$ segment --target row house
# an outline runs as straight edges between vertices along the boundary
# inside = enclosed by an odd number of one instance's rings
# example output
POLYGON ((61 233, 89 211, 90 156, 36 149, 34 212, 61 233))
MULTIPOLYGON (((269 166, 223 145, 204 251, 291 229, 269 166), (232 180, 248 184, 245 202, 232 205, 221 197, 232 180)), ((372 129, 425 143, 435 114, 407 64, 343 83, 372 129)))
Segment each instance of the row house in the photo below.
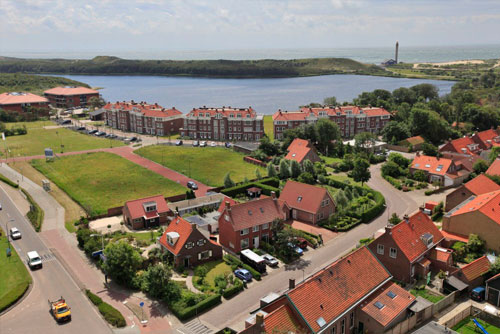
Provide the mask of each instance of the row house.
POLYGON ((446 200, 445 211, 447 212, 451 210, 464 201, 473 196, 479 195, 493 191, 500 190, 500 186, 493 181, 484 174, 482 174, 462 185, 452 192, 446 196, 446 200))
POLYGON ((106 112, 106 125, 122 131, 161 136, 167 136, 178 133, 183 124, 182 113, 174 107, 171 109, 166 109, 156 103, 154 104, 148 104, 144 102, 137 103, 133 101, 128 102, 107 103, 103 108, 106 112))
POLYGON ((495 146, 500 146, 500 136, 497 130, 494 129, 484 130, 485 131, 478 132, 470 136, 466 136, 457 139, 451 140, 447 142, 439 148, 439 152, 443 153, 446 152, 452 152, 464 154, 480 156, 485 159, 489 158, 488 157, 488 153, 491 148, 495 146))
POLYGON ((99 99, 99 92, 95 90, 85 87, 66 86, 64 87, 56 87, 45 91, 44 93, 45 97, 49 100, 51 105, 56 108, 86 107, 90 99, 94 97, 99 99))
POLYGON ((385 333, 411 314, 410 307, 415 303, 415 297, 392 281, 392 276, 377 259, 367 247, 362 247, 322 269, 301 283, 296 285, 294 280, 290 279, 289 284, 289 290, 258 310, 255 315, 245 320, 245 328, 240 334, 287 333, 317 333, 340 334, 369 333, 385 333))
POLYGON ((180 131, 181 136, 193 139, 205 139, 221 141, 259 141, 264 135, 263 115, 258 115, 251 107, 247 108, 233 108, 224 106, 221 108, 211 108, 204 106, 200 108, 194 108, 185 116, 183 127, 180 131))
POLYGON ((409 167, 410 174, 414 175, 416 171, 421 171, 425 173, 428 182, 432 183, 436 182, 444 186, 458 186, 467 178, 472 171, 472 167, 465 163, 463 159, 455 158, 449 158, 421 155, 417 152, 416 156, 409 167))
POLYGON ((297 111, 290 112, 278 110, 273 116, 274 135, 277 140, 283 139, 283 134, 285 130, 295 128, 307 124, 314 123, 321 118, 327 118, 334 122, 339 126, 342 137, 347 138, 353 137, 357 134, 362 132, 379 133, 390 120, 391 114, 383 108, 379 108, 369 107, 363 108, 356 106, 328 106, 319 108, 311 108, 305 107, 297 111))
POLYGON ((49 101, 45 98, 31 93, 25 92, 8 92, 0 94, 0 109, 7 111, 11 111, 15 112, 22 113, 26 112, 33 108, 39 110, 46 110, 48 115, 49 105, 49 101))

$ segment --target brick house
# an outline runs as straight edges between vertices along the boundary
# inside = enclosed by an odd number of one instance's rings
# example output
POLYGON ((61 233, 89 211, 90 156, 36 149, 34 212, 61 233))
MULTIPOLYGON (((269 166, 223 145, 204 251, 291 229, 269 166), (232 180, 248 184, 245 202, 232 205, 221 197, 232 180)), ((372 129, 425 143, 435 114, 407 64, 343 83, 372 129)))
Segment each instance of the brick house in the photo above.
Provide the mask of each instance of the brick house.
POLYGON ((23 113, 26 112, 32 108, 39 110, 45 110, 48 116, 49 105, 49 101, 45 98, 31 93, 25 92, 8 92, 0 94, 0 109, 7 111, 11 111, 19 113, 23 113))
POLYGON ((235 253, 239 253, 242 249, 253 248, 258 248, 261 241, 268 242, 272 237, 271 227, 272 223, 275 219, 287 220, 289 209, 285 202, 277 199, 273 191, 271 197, 262 198, 243 203, 232 205, 227 201, 219 218, 219 241, 221 245, 235 253))
POLYGON ((167 109, 157 104, 149 104, 145 102, 138 103, 133 101, 128 102, 124 102, 108 103, 102 108, 106 111, 105 115, 106 125, 122 131, 161 136, 167 136, 178 133, 183 124, 182 113, 174 107, 171 109, 167 109))
POLYGON ((161 195, 154 196, 126 202, 123 208, 123 220, 133 230, 158 226, 167 223, 167 217, 172 213, 168 207, 164 197, 161 195))
POLYGON ((445 211, 449 211, 470 197, 474 195, 478 195, 490 192, 497 190, 500 190, 500 185, 497 184, 485 175, 481 174, 475 178, 457 188, 457 189, 450 193, 446 196, 446 200, 445 211))
POLYGON ((174 262, 175 266, 193 267, 206 262, 217 260, 222 258, 222 247, 217 243, 209 238, 206 232, 197 228, 197 224, 192 224, 179 216, 171 222, 161 237, 159 243, 163 249, 171 253, 174 257, 174 262))
POLYGON ((470 170, 466 169, 464 165, 458 164, 452 159, 421 155, 417 152, 416 156, 409 167, 410 172, 413 176, 417 170, 423 171, 427 177, 427 181, 431 183, 436 182, 444 186, 455 186, 461 184, 468 176, 471 172, 470 170))
POLYGON ((56 87, 45 91, 44 94, 49 101, 52 106, 56 108, 86 107, 89 100, 94 97, 99 99, 99 92, 95 90, 86 87, 64 86, 66 87, 56 87))
POLYGON ((426 276, 430 270, 431 261, 427 258, 434 247, 440 244, 444 237, 428 216, 419 210, 418 212, 409 217, 405 216, 402 222, 394 226, 390 225, 386 226, 385 232, 368 245, 371 250, 379 260, 390 272, 395 279, 401 281, 408 283, 417 276, 422 277, 426 276))
POLYGON ((443 231, 466 238, 472 233, 478 235, 481 239, 485 241, 486 248, 500 252, 500 217, 500 190, 487 193, 471 196, 453 209, 444 215, 442 225, 443 231))
POLYGON ((399 142, 399 145, 407 147, 410 147, 410 144, 415 152, 415 150, 420 150, 422 146, 425 142, 424 138, 420 136, 415 136, 403 140, 399 142))
POLYGON ((488 151, 494 146, 500 146, 500 137, 497 130, 493 129, 489 129, 484 131, 478 132, 470 136, 466 136, 450 141, 449 141, 439 148, 439 152, 453 152, 474 155, 479 155, 486 159, 488 151))
POLYGON ((300 139, 296 137, 287 148, 288 153, 284 159, 290 160, 294 160, 301 164, 306 160, 310 160, 312 163, 317 162, 321 161, 321 160, 317 153, 315 148, 309 140, 300 139))
POLYGON ((341 136, 345 138, 353 137, 357 134, 362 132, 379 133, 390 120, 391 114, 383 108, 379 108, 351 106, 327 106, 319 108, 302 108, 298 111, 289 112, 278 110, 273 116, 274 135, 275 139, 279 140, 283 139, 283 134, 285 130, 295 128, 305 124, 314 123, 321 118, 326 118, 336 123, 340 129, 341 136))
POLYGON ((486 174, 492 176, 496 175, 500 176, 500 159, 496 158, 491 164, 485 173, 486 174))
POLYGON ((312 224, 316 224, 320 221, 327 219, 335 212, 335 203, 329 192, 324 188, 298 182, 289 180, 285 185, 280 195, 280 200, 286 202, 291 211, 290 217, 296 220, 312 224))
POLYGON ((408 308, 415 301, 415 297, 391 281, 392 277, 367 247, 363 247, 329 265, 296 286, 294 280, 290 280, 289 290, 269 304, 261 308, 254 317, 247 319, 242 334, 281 333, 328 333, 343 334, 366 333, 383 333, 407 317, 409 313, 408 308))
POLYGON ((476 287, 484 284, 484 275, 489 272, 490 266, 490 262, 486 256, 483 256, 462 267, 457 271, 453 275, 469 286, 469 291, 476 287))
POLYGON ((220 141, 258 141, 264 136, 264 129, 263 116, 256 113, 251 107, 247 108, 233 108, 224 106, 221 108, 209 108, 204 106, 200 108, 194 108, 185 116, 183 127, 180 131, 181 135, 195 139, 208 139, 220 141))

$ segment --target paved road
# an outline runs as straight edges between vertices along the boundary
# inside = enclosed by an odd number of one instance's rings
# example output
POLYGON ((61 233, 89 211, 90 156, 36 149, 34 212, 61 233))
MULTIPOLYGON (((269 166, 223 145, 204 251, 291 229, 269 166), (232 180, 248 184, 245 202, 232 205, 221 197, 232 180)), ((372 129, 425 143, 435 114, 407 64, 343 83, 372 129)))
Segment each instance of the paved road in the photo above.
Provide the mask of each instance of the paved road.
POLYGON ((22 259, 25 259, 27 251, 36 250, 44 260, 42 269, 31 272, 33 279, 33 289, 21 303, 0 317, 0 333, 88 333, 112 333, 110 329, 78 287, 51 251, 42 241, 30 224, 22 215, 4 191, 0 188, 0 198, 3 209, 0 213, 0 223, 3 229, 7 230, 7 222, 9 227, 16 226, 22 232, 22 239, 13 241, 14 247, 22 259), (59 326, 49 313, 48 299, 55 299, 63 295, 72 309, 73 316, 71 322, 59 326))
POLYGON ((371 166, 372 178, 368 184, 372 188, 382 192, 386 199, 387 208, 385 212, 369 224, 363 224, 346 233, 341 234, 321 248, 306 252, 299 262, 283 267, 274 271, 260 282, 252 283, 249 288, 228 301, 224 301, 221 305, 198 317, 201 321, 215 329, 219 329, 228 326, 236 330, 242 330, 244 326, 244 320, 249 316, 249 312, 258 308, 260 298, 272 292, 281 293, 288 288, 288 279, 292 278, 299 282, 310 275, 325 267, 355 247, 360 239, 373 236, 376 231, 382 228, 387 224, 388 217, 393 211, 400 215, 417 211, 417 203, 410 198, 407 194, 396 190, 380 176, 380 166, 371 166))

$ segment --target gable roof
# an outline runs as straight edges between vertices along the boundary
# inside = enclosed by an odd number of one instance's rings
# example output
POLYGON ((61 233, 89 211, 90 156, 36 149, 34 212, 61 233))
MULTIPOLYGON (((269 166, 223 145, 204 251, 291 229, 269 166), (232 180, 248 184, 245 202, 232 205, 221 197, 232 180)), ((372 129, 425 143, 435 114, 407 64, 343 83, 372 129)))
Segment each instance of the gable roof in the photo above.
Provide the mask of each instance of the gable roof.
POLYGON ((477 259, 461 268, 459 271, 459 275, 460 277, 460 272, 469 282, 481 276, 490 270, 490 263, 487 257, 483 255, 483 257, 477 259))
POLYGON ((495 191, 471 197, 457 206, 446 214, 447 217, 459 215, 475 211, 479 211, 498 224, 500 224, 500 190, 495 191), (497 209, 495 212, 495 207, 497 209))
POLYGON ((497 274, 487 280, 486 282, 488 282, 488 283, 495 280, 500 278, 500 273, 497 274))
POLYGON ((136 112, 140 113, 146 117, 166 118, 183 115, 182 113, 174 107, 167 109, 156 103, 154 104, 150 104, 146 102, 142 102, 126 101, 121 102, 117 101, 116 103, 112 103, 108 102, 102 109, 107 110, 118 110, 136 112))
POLYGON ((47 103, 50 101, 44 97, 39 96, 31 93, 25 92, 8 92, 0 94, 0 105, 7 105, 27 103, 47 103))
POLYGON ((409 144, 414 145, 423 144, 425 141, 423 137, 419 136, 413 136, 415 137, 411 137, 401 141, 404 143, 405 142, 409 144))
MULTIPOLYGON (((230 222, 233 226, 233 229, 236 231, 271 222, 276 219, 284 219, 285 217, 282 207, 283 207, 283 201, 270 197, 266 197, 239 204, 227 206, 227 202, 225 205, 226 206, 225 211, 230 217, 230 222)), ((222 218, 225 215, 221 215, 222 218)))
POLYGON ((431 174, 438 175, 445 175, 448 171, 453 162, 449 159, 423 155, 417 155, 412 162, 410 167, 414 169, 422 170, 431 174))
POLYGON ((74 95, 93 94, 98 94, 98 91, 85 87, 66 86, 64 87, 56 87, 45 91, 44 94, 57 95, 61 95, 70 96, 74 95))
POLYGON ((451 151, 453 152, 469 154, 473 155, 478 153, 479 149, 478 145, 474 140, 469 137, 466 136, 461 138, 455 139, 443 145, 439 150, 441 152, 451 151), (476 146, 477 146, 474 150, 470 150, 476 146))
POLYGON ((374 294, 372 295, 361 304, 361 311, 365 313, 384 327, 388 326, 395 318, 403 312, 417 299, 407 291, 395 283, 393 282, 388 282, 374 294), (374 305, 377 302, 384 306, 381 309, 374 305), (387 294, 392 294, 396 296, 393 298, 387 294))
POLYGON ((183 249, 184 245, 188 239, 191 234, 193 230, 191 223, 180 217, 177 217, 170 223, 161 237, 159 243, 172 253, 176 255, 183 249), (167 233, 171 232, 176 232, 179 237, 173 246, 167 240, 167 233))
POLYGON ((253 107, 243 108, 235 108, 227 107, 223 106, 222 108, 209 107, 193 108, 186 116, 187 118, 192 117, 212 117, 218 114, 224 117, 233 117, 236 119, 252 119, 257 117, 256 111, 251 108, 253 107))
POLYGON ((264 323, 264 333, 303 333, 306 327, 307 326, 303 325, 299 318, 288 304, 282 305, 272 312, 265 316, 264 323))
POLYGON ((472 138, 475 142, 479 144, 482 149, 487 149, 491 148, 494 144, 498 142, 498 138, 499 136, 496 130, 492 129, 488 129, 480 132, 478 132, 472 136, 472 138))
POLYGON ((408 260, 412 262, 418 258, 430 248, 422 241, 421 237, 425 234, 430 233, 433 237, 433 245, 436 244, 443 239, 443 236, 439 230, 428 216, 421 211, 416 212, 416 213, 391 228, 391 232, 390 236, 398 246, 408 260))
POLYGON ((480 175, 476 177, 468 182, 464 184, 464 187, 476 195, 482 194, 498 190, 500 190, 500 185, 497 184, 485 175, 484 174, 480 174, 480 175))
POLYGON ((314 148, 310 142, 309 140, 299 139, 300 138, 295 138, 291 143, 287 149, 288 153, 285 158, 285 159, 290 160, 294 160, 300 163, 301 163, 308 154, 312 151, 315 153, 314 148))
POLYGON ((485 173, 485 174, 492 175, 500 175, 500 159, 495 159, 491 164, 485 173))
POLYGON ((295 309, 313 331, 317 332, 366 298, 391 279, 391 275, 366 246, 358 249, 321 270, 285 294, 295 309), (324 319, 325 325, 321 326, 317 323, 320 318, 324 319))
MULTIPOLYGON (((324 188, 289 180, 288 180, 280 195, 280 199, 286 202, 289 207, 312 213, 316 213, 320 208, 325 195, 329 195, 327 190, 324 188)), ((333 200, 330 196, 330 200, 333 201, 333 200)))
POLYGON ((156 202, 157 209, 157 213, 161 213, 170 211, 166 202, 165 198, 161 195, 152 196, 125 202, 125 206, 129 209, 128 210, 132 219, 142 218, 147 216, 147 213, 145 212, 143 204, 150 202, 156 202))
POLYGON ((429 256, 429 259, 441 262, 447 263, 450 259, 452 256, 452 252, 451 250, 437 247, 433 249, 432 249, 429 256))

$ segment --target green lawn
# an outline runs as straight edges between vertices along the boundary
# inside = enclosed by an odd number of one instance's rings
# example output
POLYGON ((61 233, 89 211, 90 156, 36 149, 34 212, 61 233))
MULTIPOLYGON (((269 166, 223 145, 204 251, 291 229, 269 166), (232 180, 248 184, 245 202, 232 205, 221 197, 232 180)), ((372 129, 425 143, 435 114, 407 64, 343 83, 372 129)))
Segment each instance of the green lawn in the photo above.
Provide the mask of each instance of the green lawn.
POLYGON ((333 179, 342 182, 349 181, 349 184, 361 186, 361 182, 357 182, 347 176, 348 175, 342 174, 335 174, 328 176, 329 179, 333 179))
POLYGON ((47 162, 42 159, 31 161, 32 165, 51 180, 74 200, 93 215, 105 213, 108 208, 122 206, 126 201, 159 194, 170 196, 186 192, 186 188, 149 170, 111 153, 100 152, 61 157, 52 162, 47 162))
POLYGON ((444 296, 438 295, 429 291, 430 290, 424 289, 412 289, 411 288, 410 293, 415 296, 420 296, 434 303, 435 303, 439 301, 444 298, 444 296))
MULTIPOLYGON (((459 333, 468 334, 473 334, 482 333, 480 329, 476 326, 470 317, 468 317, 460 322, 454 327, 452 329, 459 333)), ((486 330, 489 334, 500 334, 500 328, 494 326, 483 321, 484 320, 476 319, 486 330)))
POLYGON ((232 270, 230 266, 228 265, 223 261, 215 261, 207 264, 208 267, 209 265, 209 271, 206 277, 205 278, 206 282, 212 287, 215 288, 214 278, 218 275, 232 274, 232 270))
POLYGON ((11 247, 12 253, 10 257, 7 257, 6 253, 7 245, 8 247, 7 239, 4 232, 0 229, 1 234, 0 241, 0 312, 2 311, 19 299, 27 289, 31 281, 31 277, 28 271, 16 252, 13 247, 11 247))
MULTIPOLYGON (((43 126, 52 126, 56 123, 49 121, 39 121, 35 122, 6 123, 6 127, 20 126, 25 125, 28 129, 27 135, 10 136, 6 138, 5 144, 10 151, 7 156, 11 157, 40 155, 44 155, 44 148, 52 148, 56 154, 61 152, 61 144, 64 145, 63 152, 76 151, 110 147, 123 146, 123 142, 115 140, 106 139, 79 133, 78 132, 62 128, 50 129, 44 129, 43 126)), ((5 158, 5 145, 0 145, 0 155, 5 158)))
POLYGON ((219 186, 223 185, 223 180, 226 173, 230 172, 231 179, 235 182, 243 181, 245 177, 253 180, 256 176, 255 172, 258 168, 262 176, 266 175, 265 169, 243 161, 243 154, 227 149, 219 147, 204 147, 176 146, 157 145, 144 147, 135 151, 135 153, 179 172, 203 183, 212 186, 219 186))
POLYGON ((273 122, 272 115, 265 115, 263 119, 264 125, 264 130, 265 134, 271 139, 272 142, 274 139, 274 127, 273 122))
POLYGON ((320 158, 324 160, 326 164, 340 163, 344 159, 339 158, 329 157, 321 155, 320 154, 320 158))

